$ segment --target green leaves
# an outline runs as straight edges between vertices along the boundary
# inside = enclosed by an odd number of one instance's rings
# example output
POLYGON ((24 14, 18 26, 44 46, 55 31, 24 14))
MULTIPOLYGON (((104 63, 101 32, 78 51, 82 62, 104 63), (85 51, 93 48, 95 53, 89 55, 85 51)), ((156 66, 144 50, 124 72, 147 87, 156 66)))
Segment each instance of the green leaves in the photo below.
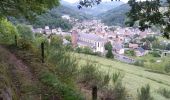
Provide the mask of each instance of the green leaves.
POLYGON ((37 15, 35 14, 40 14, 47 10, 59 5, 59 0, 1 0, 0 3, 1 7, 0 5, 0 17, 15 16, 13 17, 23 16, 28 19, 31 20, 37 15))
POLYGON ((160 11, 162 10, 159 10, 163 8, 165 9, 165 6, 160 4, 162 3, 158 0, 144 1, 140 2, 135 0, 129 0, 128 4, 131 6, 131 10, 127 13, 127 15, 130 20, 129 19, 126 23, 126 25, 133 26, 136 21, 139 21, 139 29, 143 31, 148 28, 149 28, 154 25, 160 25, 162 28, 162 32, 164 33, 164 37, 169 38, 170 28, 170 22, 169 24, 170 16, 169 18, 170 14, 169 11, 168 7, 169 9, 169 5, 170 3, 168 2, 167 1, 168 6, 166 6, 167 8, 167 10, 160 11), (166 28, 163 28, 164 27, 166 28))
POLYGON ((14 42, 14 38, 16 34, 18 37, 18 33, 16 27, 14 26, 13 25, 11 22, 7 21, 7 19, 4 19, 0 20, 0 42, 6 43, 10 43, 10 44, 14 42))
POLYGON ((140 91, 138 89, 138 100, 153 100, 153 97, 152 99, 150 91, 150 87, 151 86, 147 85, 146 86, 141 88, 140 91))

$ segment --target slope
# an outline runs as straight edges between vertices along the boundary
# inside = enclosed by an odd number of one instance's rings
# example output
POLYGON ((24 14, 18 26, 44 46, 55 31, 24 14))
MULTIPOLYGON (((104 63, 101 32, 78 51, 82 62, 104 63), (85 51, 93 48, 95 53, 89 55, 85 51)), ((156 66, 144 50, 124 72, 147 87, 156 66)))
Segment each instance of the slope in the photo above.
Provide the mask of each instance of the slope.
POLYGON ((124 23, 126 19, 126 13, 130 10, 130 6, 127 4, 122 4, 124 5, 120 5, 120 6, 106 12, 101 14, 98 16, 102 21, 103 22, 108 25, 117 25, 124 26, 125 24, 124 23))
POLYGON ((146 71, 146 69, 141 67, 139 67, 132 65, 127 64, 116 61, 103 58, 95 56, 80 54, 76 54, 76 55, 80 62, 80 64, 84 64, 86 62, 92 61, 90 62, 95 63, 99 65, 100 65, 98 69, 104 72, 104 73, 108 73, 109 72, 111 74, 116 71, 120 71, 124 72, 125 76, 123 80, 123 83, 126 87, 130 94, 132 94, 134 97, 134 99, 137 95, 137 89, 139 89, 147 84, 149 84, 151 87, 152 95, 154 96, 154 100, 167 100, 167 99, 163 97, 159 94, 156 92, 159 88, 163 88, 170 89, 170 76, 162 74, 155 73, 146 71))

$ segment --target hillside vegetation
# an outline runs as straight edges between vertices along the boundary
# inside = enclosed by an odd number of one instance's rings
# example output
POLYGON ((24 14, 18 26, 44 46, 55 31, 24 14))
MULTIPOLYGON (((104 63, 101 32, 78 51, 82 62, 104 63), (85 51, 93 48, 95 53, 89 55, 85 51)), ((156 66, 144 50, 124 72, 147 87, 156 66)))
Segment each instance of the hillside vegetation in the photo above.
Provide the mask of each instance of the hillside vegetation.
POLYGON ((112 73, 119 71, 123 72, 125 74, 123 80, 123 85, 128 89, 129 93, 129 94, 133 95, 133 98, 136 98, 137 96, 137 91, 139 88, 148 84, 151 86, 151 91, 154 98, 154 100, 169 100, 158 93, 157 92, 160 88, 164 88, 169 90, 170 88, 170 76, 168 75, 161 74, 157 73, 149 72, 144 68, 136 66, 123 63, 113 60, 103 58, 95 56, 80 54, 76 54, 76 56, 79 60, 79 64, 81 65, 86 63, 87 62, 91 62, 98 65, 98 69, 105 73, 110 73, 108 74, 112 75, 112 73))
POLYGON ((99 19, 100 17, 102 21, 103 22, 108 25, 114 25, 125 26, 126 14, 130 9, 130 6, 128 4, 125 4, 121 5, 117 7, 106 12, 99 15, 99 19))

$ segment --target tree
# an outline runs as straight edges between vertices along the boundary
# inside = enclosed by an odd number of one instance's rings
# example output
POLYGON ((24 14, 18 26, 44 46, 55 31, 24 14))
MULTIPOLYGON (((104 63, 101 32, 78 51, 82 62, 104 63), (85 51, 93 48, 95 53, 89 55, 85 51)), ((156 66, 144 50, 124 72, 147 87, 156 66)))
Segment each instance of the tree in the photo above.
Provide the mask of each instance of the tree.
POLYGON ((168 43, 166 47, 166 50, 170 50, 170 43, 168 43))
POLYGON ((114 58, 114 54, 113 56, 112 50, 109 49, 106 55, 107 58, 114 58))
POLYGON ((153 0, 149 1, 149 0, 140 2, 142 1, 133 0, 129 0, 128 4, 131 6, 131 10, 130 11, 127 15, 128 16, 130 20, 127 23, 127 25, 132 26, 138 21, 139 23, 139 27, 142 31, 148 28, 149 28, 154 25, 159 25, 161 28, 162 32, 163 32, 165 37, 168 38, 169 38, 170 26, 170 22, 169 24, 170 18, 170 14, 169 10, 170 11, 169 7, 170 1, 168 0, 166 1, 167 5, 165 5, 159 0, 153 0), (168 7, 167 8, 167 10, 161 11, 163 10, 159 10, 164 6, 168 7))
POLYGON ((35 37, 30 27, 26 25, 22 24, 18 24, 20 25, 17 25, 17 29, 19 34, 19 47, 23 49, 27 49, 25 50, 30 49, 34 46, 35 37))
MULTIPOLYGON (((133 26, 137 24, 135 23, 138 22, 139 29, 143 31, 148 28, 150 28, 155 25, 160 27, 162 32, 164 36, 165 37, 169 39, 170 38, 169 33, 170 35, 170 8, 169 10, 170 5, 170 1, 168 0, 167 0, 162 3, 162 1, 160 0, 148 0, 144 1, 134 0, 129 0, 128 3, 130 5, 131 9, 127 14, 128 19, 125 24, 129 26, 133 26), (166 10, 160 10, 163 6, 166 10)), ((80 10, 83 7, 92 7, 92 6, 97 4, 97 5, 101 3, 103 1, 101 0, 80 0, 78 7, 80 10)), ((121 0, 117 0, 115 1, 119 1, 121 0)), ((110 0, 112 1, 114 0, 110 0)))
POLYGON ((107 42, 105 45, 105 50, 111 50, 112 48, 112 46, 110 42, 107 42))
POLYGON ((36 16, 36 14, 40 14, 47 10, 59 5, 59 0, 1 0, 0 3, 1 7, 0 5, 0 15, 1 19, 3 17, 13 16, 16 17, 20 16, 18 17, 22 16, 26 18, 31 20, 32 18, 36 16))
POLYGON ((14 26, 13 25, 11 22, 7 21, 8 20, 4 18, 0 20, 0 42, 7 43, 13 43, 14 41, 14 37, 19 35, 18 34, 16 27, 14 26))

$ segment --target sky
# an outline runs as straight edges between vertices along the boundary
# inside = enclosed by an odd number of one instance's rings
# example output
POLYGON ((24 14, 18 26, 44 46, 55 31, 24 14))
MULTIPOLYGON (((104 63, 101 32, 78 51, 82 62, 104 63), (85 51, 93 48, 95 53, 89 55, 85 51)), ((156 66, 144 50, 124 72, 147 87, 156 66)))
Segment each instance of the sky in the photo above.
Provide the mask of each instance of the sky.
MULTIPOLYGON (((80 1, 78 0, 63 0, 66 1, 70 3, 74 3, 80 1)), ((121 0, 121 1, 126 3, 128 0, 121 0)), ((111 2, 111 0, 103 0, 101 1, 106 1, 111 2)))

